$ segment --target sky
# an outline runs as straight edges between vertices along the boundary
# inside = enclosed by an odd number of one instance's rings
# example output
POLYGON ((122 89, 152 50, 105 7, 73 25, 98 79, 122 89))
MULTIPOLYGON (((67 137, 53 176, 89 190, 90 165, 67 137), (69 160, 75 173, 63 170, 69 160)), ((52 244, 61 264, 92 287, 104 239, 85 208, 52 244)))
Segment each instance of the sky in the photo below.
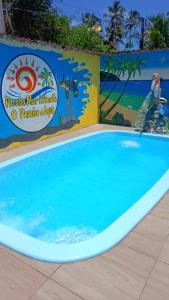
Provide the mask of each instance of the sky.
MULTIPOLYGON (((83 11, 84 12, 93 12, 100 17, 106 12, 106 8, 113 3, 113 0, 54 0, 54 2, 57 6, 61 8, 63 12, 67 15, 77 17, 75 18, 80 18, 83 11)), ((161 12, 168 12, 169 10, 169 4, 168 0, 120 0, 123 5, 127 10, 134 9, 139 10, 142 16, 147 17, 145 16, 150 16, 154 14, 157 14, 161 12)))

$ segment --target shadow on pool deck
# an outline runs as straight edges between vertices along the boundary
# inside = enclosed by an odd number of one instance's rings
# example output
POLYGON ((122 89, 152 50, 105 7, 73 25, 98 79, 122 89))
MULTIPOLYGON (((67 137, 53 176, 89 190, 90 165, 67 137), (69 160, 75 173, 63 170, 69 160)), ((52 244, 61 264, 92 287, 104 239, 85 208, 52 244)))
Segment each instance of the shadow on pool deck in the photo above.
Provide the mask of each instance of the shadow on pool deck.
MULTIPOLYGON (((159 203, 128 236, 115 247, 109 251, 95 258, 83 262, 59 265, 57 264, 49 264, 33 260, 23 256, 2 246, 0 248, 0 300, 86 300, 132 300, 136 299, 143 300, 169 300, 169 193, 167 193, 159 203)), ((0 154, 0 162, 26 152, 57 142, 83 134, 100 130, 111 129, 125 129, 117 127, 101 125, 96 125, 90 127, 52 138, 48 140, 35 142, 31 144, 15 149, 0 154)))

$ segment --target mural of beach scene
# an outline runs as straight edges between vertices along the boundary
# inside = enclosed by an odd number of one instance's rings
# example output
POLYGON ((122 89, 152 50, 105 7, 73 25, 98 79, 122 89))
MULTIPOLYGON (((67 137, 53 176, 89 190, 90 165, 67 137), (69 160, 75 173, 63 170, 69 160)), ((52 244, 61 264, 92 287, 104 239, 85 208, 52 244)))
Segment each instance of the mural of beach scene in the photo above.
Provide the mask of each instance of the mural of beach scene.
POLYGON ((152 82, 152 77, 154 73, 159 74, 160 78, 160 97, 162 98, 161 102, 165 109, 162 119, 161 112, 156 110, 153 111, 153 118, 151 115, 151 124, 157 123, 157 119, 159 120, 164 119, 158 122, 164 131, 168 131, 169 125, 169 49, 159 51, 117 54, 110 56, 102 56, 101 59, 100 98, 99 102, 100 116, 100 122, 106 124, 118 125, 131 127, 137 127, 138 120, 145 118, 147 111, 152 110, 154 103, 154 93, 150 93, 152 82), (156 120, 154 122, 154 115, 156 120))

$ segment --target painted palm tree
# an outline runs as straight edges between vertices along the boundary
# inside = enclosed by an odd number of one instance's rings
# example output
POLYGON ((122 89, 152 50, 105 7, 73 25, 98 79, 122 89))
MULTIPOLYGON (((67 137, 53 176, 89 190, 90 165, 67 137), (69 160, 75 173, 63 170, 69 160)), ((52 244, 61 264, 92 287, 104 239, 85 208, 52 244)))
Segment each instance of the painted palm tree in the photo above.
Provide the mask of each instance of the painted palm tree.
POLYGON ((104 115, 104 119, 105 118, 109 115, 119 102, 123 95, 125 91, 129 81, 133 75, 133 79, 138 71, 139 75, 141 75, 141 68, 144 64, 145 62, 142 58, 138 57, 134 60, 128 57, 128 64, 127 68, 128 76, 126 81, 120 94, 116 100, 112 105, 106 112, 104 115))
POLYGON ((141 16, 140 17, 140 13, 136 10, 130 10, 126 19, 125 25, 126 31, 126 39, 127 37, 126 49, 130 50, 133 46, 132 38, 138 38, 137 26, 139 25, 141 16))
POLYGON ((122 40, 123 36, 124 25, 125 9, 121 4, 122 3, 118 0, 115 0, 113 4, 113 5, 108 7, 108 11, 104 16, 106 17, 106 21, 108 18, 108 25, 106 29, 107 33, 108 40, 114 49, 118 49, 119 44, 122 40))
POLYGON ((51 72, 46 69, 48 68, 44 68, 40 75, 41 75, 42 81, 42 86, 45 87, 53 87, 53 77, 51 72))
POLYGON ((125 74, 128 69, 128 59, 126 60, 120 57, 117 61, 116 59, 116 64, 117 76, 116 80, 113 85, 111 89, 108 94, 104 100, 101 104, 100 106, 100 110, 101 110, 103 106, 111 96, 118 82, 121 75, 125 76, 125 74))
POLYGON ((104 79, 104 83, 100 91, 101 94, 105 89, 106 85, 108 81, 107 80, 110 74, 111 73, 115 75, 117 70, 116 68, 117 64, 117 60, 116 59, 111 57, 112 58, 107 59, 107 60, 104 65, 104 72, 106 72, 106 75, 104 79))

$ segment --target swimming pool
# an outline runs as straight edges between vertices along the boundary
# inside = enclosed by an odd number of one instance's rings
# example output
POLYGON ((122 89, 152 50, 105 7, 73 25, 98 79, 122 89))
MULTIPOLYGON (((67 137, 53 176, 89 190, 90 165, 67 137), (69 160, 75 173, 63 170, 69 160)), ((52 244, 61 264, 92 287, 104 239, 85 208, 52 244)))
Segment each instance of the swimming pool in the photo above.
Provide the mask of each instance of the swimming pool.
POLYGON ((5 245, 23 254, 39 260, 51 262, 68 262, 82 260, 99 254, 107 250, 119 242, 147 213, 160 199, 169 188, 169 138, 164 136, 143 134, 123 131, 103 131, 83 136, 34 151, 0 164, 0 242, 5 245))

